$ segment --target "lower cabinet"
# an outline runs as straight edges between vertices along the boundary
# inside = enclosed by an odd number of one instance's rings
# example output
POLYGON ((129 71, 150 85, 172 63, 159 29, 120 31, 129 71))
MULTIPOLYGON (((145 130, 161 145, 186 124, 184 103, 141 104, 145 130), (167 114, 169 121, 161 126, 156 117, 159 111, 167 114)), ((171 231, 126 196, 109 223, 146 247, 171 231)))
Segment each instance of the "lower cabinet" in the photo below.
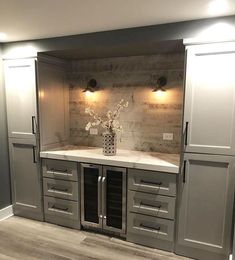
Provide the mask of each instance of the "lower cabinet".
POLYGON ((80 178, 78 170, 78 164, 75 162, 65 161, 61 160, 43 159, 42 163, 43 175, 44 204, 44 211, 45 221, 55 224, 73 228, 80 229, 80 178))
POLYGON ((42 181, 40 171, 40 165, 38 161, 37 155, 36 146, 35 142, 29 139, 20 139, 10 138, 9 141, 11 176, 12 193, 13 211, 14 214, 20 216, 32 219, 43 220, 43 214, 42 191, 42 181))
POLYGON ((127 209, 128 207, 127 218, 127 240, 139 244, 169 251, 173 251, 174 241, 175 215, 176 178, 175 174, 147 171, 142 170, 128 169, 128 202, 127 209))
POLYGON ((90 164, 83 164, 82 162, 81 167, 81 223, 83 227, 92 228, 96 228, 101 229, 119 234, 126 234, 126 168, 113 167, 90 164))
POLYGON ((178 222, 176 246, 176 253, 186 256, 202 260, 222 260, 229 259, 231 244, 233 211, 235 163, 233 156, 202 155, 198 154, 185 154, 182 172, 180 180, 178 218, 178 222))

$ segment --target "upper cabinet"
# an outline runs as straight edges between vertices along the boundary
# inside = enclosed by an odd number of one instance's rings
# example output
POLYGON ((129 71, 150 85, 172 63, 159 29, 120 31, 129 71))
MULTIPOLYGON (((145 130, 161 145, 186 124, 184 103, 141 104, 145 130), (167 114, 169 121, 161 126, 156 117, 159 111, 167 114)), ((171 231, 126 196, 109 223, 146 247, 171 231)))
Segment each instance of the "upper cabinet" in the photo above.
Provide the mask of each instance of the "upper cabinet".
POLYGON ((37 121, 36 113, 37 109, 36 96, 36 86, 35 63, 35 59, 21 59, 19 60, 11 60, 5 61, 4 65, 5 75, 5 83, 7 106, 8 132, 9 137, 12 138, 34 139, 36 133, 37 125, 36 121, 37 121))
POLYGON ((186 82, 184 120, 184 135, 185 151, 190 152, 235 155, 235 75, 234 71, 235 65, 235 43, 219 43, 217 44, 210 44, 191 46, 187 47, 187 59, 186 82))
POLYGON ((38 57, 38 71, 39 103, 40 133, 41 150, 44 150, 50 148, 56 147, 68 140, 69 132, 69 88, 66 82, 66 65, 64 62, 57 59, 44 57, 38 57))

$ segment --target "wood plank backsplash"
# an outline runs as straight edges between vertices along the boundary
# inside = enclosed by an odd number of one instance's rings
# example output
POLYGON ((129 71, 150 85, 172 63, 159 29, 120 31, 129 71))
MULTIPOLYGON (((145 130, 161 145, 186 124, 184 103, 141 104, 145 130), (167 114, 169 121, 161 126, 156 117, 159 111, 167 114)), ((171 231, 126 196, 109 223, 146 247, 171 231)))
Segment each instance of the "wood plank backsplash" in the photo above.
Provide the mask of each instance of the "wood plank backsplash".
POLYGON ((146 56, 139 56, 97 59, 73 61, 70 66, 68 77, 70 85, 70 143, 75 145, 94 146, 102 147, 102 135, 103 129, 99 128, 98 135, 90 135, 85 129, 85 125, 92 119, 85 112, 85 107, 91 107, 98 113, 104 117, 108 110, 114 109, 115 105, 122 99, 129 101, 129 106, 121 116, 120 120, 125 131, 118 138, 118 148, 142 151, 150 151, 172 153, 178 153, 180 149, 181 128, 183 95, 184 54, 180 53, 174 54, 166 54, 146 56), (158 96, 152 92, 153 87, 151 78, 156 78, 166 75, 168 82, 165 88, 167 90, 163 96, 158 96), (96 92, 89 98, 82 92, 90 78, 94 78, 97 80, 100 90, 96 92), (173 133, 174 137, 173 141, 169 141, 163 140, 163 133, 173 133))

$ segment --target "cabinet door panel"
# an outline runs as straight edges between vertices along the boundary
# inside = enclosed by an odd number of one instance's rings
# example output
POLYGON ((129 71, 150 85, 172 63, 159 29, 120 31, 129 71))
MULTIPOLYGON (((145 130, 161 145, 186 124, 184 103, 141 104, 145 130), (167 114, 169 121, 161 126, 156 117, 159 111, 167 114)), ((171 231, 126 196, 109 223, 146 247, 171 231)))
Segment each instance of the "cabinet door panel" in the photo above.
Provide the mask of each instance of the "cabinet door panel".
POLYGON ((35 144, 26 141, 22 142, 22 139, 11 139, 9 144, 10 148, 11 175, 12 179, 13 205, 14 213, 21 216, 30 217, 37 219, 42 219, 42 188, 40 172, 39 165, 37 162, 37 154, 35 149, 35 144))
POLYGON ((235 90, 234 86, 235 78, 234 70, 235 64, 235 44, 226 43, 222 44, 215 44, 200 46, 194 46, 188 47, 187 54, 186 86, 184 119, 186 152, 192 152, 234 155, 235 151, 235 90))
MULTIPOLYGON (((194 154, 187 154, 184 159, 186 160, 185 168, 185 177, 181 179, 186 181, 181 184, 180 196, 178 232, 178 239, 177 244, 180 246, 190 247, 194 249, 203 250, 219 254, 228 256, 229 254, 231 230, 232 226, 232 210, 234 190, 234 158, 227 156, 204 155, 194 154)), ((198 255, 190 255, 193 257, 198 257, 198 255)), ((183 253, 181 249, 179 253, 183 253)))
POLYGON ((81 166, 81 221, 82 225, 87 226, 98 227, 102 227, 101 208, 101 186, 102 170, 102 166, 97 165, 85 164, 82 163, 81 166))
POLYGON ((103 206, 103 225, 104 229, 120 233, 125 233, 126 227, 125 223, 126 221, 126 169, 124 168, 117 167, 103 166, 102 190, 103 194, 102 204, 103 206))
POLYGON ((7 109, 8 127, 8 131, 9 137, 16 138, 21 138, 34 139, 37 127, 36 120, 36 89, 35 66, 35 59, 26 59, 24 60, 15 60, 5 61, 4 68, 5 66, 5 85, 6 91, 7 109))

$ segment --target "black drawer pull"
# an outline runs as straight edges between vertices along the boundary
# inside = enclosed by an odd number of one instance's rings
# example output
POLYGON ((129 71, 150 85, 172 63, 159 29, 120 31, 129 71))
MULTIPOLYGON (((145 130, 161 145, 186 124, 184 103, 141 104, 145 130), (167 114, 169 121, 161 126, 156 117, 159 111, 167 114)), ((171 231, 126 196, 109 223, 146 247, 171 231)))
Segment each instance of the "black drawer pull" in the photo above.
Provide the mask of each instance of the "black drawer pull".
POLYGON ((53 186, 52 185, 51 190, 62 192, 68 192, 68 188, 64 188, 53 186))
POLYGON ((162 182, 154 182, 141 180, 140 182, 144 184, 148 184, 155 185, 159 186, 162 185, 162 182))
POLYGON ((148 207, 160 209, 161 207, 161 205, 157 206, 154 206, 150 204, 140 202, 140 206, 148 207))
POLYGON ((184 159, 183 166, 183 183, 187 182, 186 181, 186 165, 187 161, 185 160, 184 159))
POLYGON ((185 146, 189 145, 188 144, 188 128, 189 122, 186 122, 185 131, 185 146))
POLYGON ((140 227, 148 229, 154 231, 160 231, 160 226, 156 228, 150 227, 146 225, 142 224, 140 224, 140 227))
POLYGON ((57 173, 66 173, 69 171, 67 169, 63 170, 60 170, 52 168, 49 170, 57 173))
POLYGON ((67 169, 63 170, 58 170, 53 168, 49 168, 51 169, 47 170, 47 173, 57 175, 65 176, 72 175, 72 173, 68 172, 68 170, 67 169))
POLYGON ((55 205, 54 204, 51 208, 55 210, 64 211, 64 212, 68 212, 69 208, 68 207, 62 208, 64 207, 58 207, 55 205))
POLYGON ((35 125, 35 119, 36 121, 35 116, 33 116, 31 117, 32 129, 32 134, 36 134, 35 125))
POLYGON ((36 146, 34 146, 32 147, 33 153, 33 163, 37 163, 36 154, 37 154, 36 150, 36 146))

